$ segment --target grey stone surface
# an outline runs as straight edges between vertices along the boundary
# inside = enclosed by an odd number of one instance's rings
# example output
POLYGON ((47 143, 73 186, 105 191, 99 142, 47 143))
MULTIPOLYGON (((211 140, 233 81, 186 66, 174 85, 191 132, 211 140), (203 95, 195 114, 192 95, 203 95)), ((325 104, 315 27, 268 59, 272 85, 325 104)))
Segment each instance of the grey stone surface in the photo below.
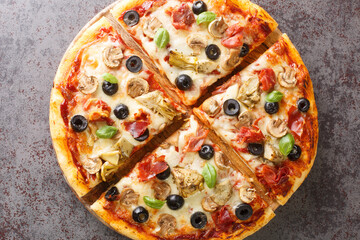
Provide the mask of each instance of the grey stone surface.
MULTIPOLYGON (((95 1, 65 0, 0 0, 0 192, 0 239, 125 239, 106 227, 88 212, 76 198, 65 182, 56 161, 49 133, 48 120, 49 96, 54 75, 63 53, 80 29, 98 12, 112 2, 111 0, 95 1)), ((319 113, 320 136, 318 154, 312 171, 304 183, 285 206, 276 211, 277 215, 269 224, 248 239, 360 239, 360 147, 360 11, 360 0, 354 0, 255 0, 262 6, 278 21, 281 30, 288 34, 300 52, 313 80, 319 113)))

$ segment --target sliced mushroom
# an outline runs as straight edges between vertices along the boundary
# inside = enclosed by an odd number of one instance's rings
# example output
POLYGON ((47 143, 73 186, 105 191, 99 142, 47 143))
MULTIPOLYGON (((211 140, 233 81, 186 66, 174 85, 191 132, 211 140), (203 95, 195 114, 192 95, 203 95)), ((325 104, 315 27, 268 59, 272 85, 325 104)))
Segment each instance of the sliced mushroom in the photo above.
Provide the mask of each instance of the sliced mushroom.
POLYGON ((156 181, 152 184, 152 188, 154 191, 154 195, 156 199, 164 201, 171 192, 171 188, 169 184, 163 181, 156 181))
POLYGON ((224 170, 231 168, 229 167, 230 163, 229 161, 222 152, 215 152, 215 155, 214 160, 215 164, 219 169, 224 170))
POLYGON ((249 203, 253 201, 255 199, 256 195, 256 191, 255 189, 248 186, 242 186, 241 188, 240 186, 239 195, 241 200, 245 203, 249 203))
POLYGON ((134 191, 133 189, 129 188, 124 188, 121 193, 120 196, 120 203, 125 206, 128 207, 130 207, 132 205, 136 205, 138 204, 139 194, 134 191))
POLYGON ((122 51, 123 50, 117 47, 113 46, 112 47, 108 47, 103 50, 103 61, 106 66, 110 68, 114 68, 119 67, 124 56, 122 51))
POLYGON ((157 222, 160 228, 160 232, 159 230, 160 235, 165 236, 169 234, 175 230, 177 222, 175 217, 169 214, 168 214, 165 213, 160 215, 158 220, 157 222))
POLYGON ((204 180, 203 176, 196 171, 194 170, 178 168, 173 168, 172 170, 172 174, 174 178, 175 184, 176 184, 181 196, 185 198, 199 191, 203 190, 204 186, 204 180))
POLYGON ((119 163, 120 156, 120 152, 118 151, 109 151, 111 152, 106 152, 101 154, 100 157, 102 159, 105 161, 106 161, 114 165, 118 165, 119 163))
POLYGON ((155 17, 146 20, 143 26, 143 33, 148 37, 151 39, 153 39, 156 33, 157 29, 161 28, 162 27, 162 23, 155 17))
POLYGON ((188 36, 186 41, 188 46, 193 49, 193 54, 191 55, 198 55, 200 54, 202 49, 206 47, 207 41, 206 37, 201 34, 195 33, 193 33, 188 36))
POLYGON ((297 82, 296 75, 296 71, 290 67, 285 67, 282 72, 281 70, 278 74, 277 79, 280 85, 285 88, 291 88, 295 87, 297 82))
POLYGON ((97 89, 99 84, 97 78, 94 76, 88 76, 84 75, 79 79, 78 90, 84 94, 90 94, 94 93, 97 89))
POLYGON ((231 49, 224 59, 221 64, 221 67, 226 71, 230 71, 234 69, 239 63, 241 59, 240 56, 240 50, 236 49, 231 49))
POLYGON ((213 201, 217 204, 221 206, 225 205, 226 202, 231 198, 232 190, 232 186, 229 179, 224 181, 216 185, 215 187, 213 196, 211 197, 213 201))
POLYGON ((240 128, 243 126, 247 126, 248 127, 252 125, 254 118, 254 114, 252 112, 248 111, 243 111, 238 117, 238 121, 235 125, 235 127, 240 128))
POLYGON ((82 165, 85 170, 90 174, 95 174, 100 171, 100 170, 102 166, 102 162, 100 158, 91 158, 87 157, 81 160, 82 164, 82 165))
POLYGON ((286 122, 281 120, 282 119, 279 119, 275 120, 270 120, 270 121, 267 125, 267 132, 271 135, 276 138, 280 138, 286 135, 287 131, 287 126, 286 122))
POLYGON ((285 159, 284 157, 279 150, 274 147, 274 145, 271 140, 270 141, 268 137, 265 141, 264 148, 264 157, 265 159, 275 163, 278 163, 284 160, 285 159))
POLYGON ((253 108, 257 102, 258 103, 260 101, 260 97, 259 86, 260 85, 259 81, 257 77, 251 77, 245 82, 243 84, 240 89, 237 97, 239 101, 243 103, 245 105, 250 108, 253 108))
POLYGON ((199 60, 197 63, 196 71, 200 73, 211 73, 215 70, 216 70, 218 66, 214 61, 204 60, 199 60))
POLYGON ((223 17, 219 17, 210 23, 208 27, 208 31, 213 37, 218 38, 222 38, 225 32, 228 27, 228 26, 224 20, 224 18, 223 17))
POLYGON ((122 135, 118 141, 114 146, 116 148, 120 150, 121 150, 121 157, 126 158, 128 158, 131 154, 133 150, 134 146, 131 142, 122 135))
POLYGON ((163 149, 169 149, 171 146, 171 144, 167 142, 164 142, 159 146, 163 149))
POLYGON ((127 92, 130 97, 135 98, 147 93, 148 93, 149 89, 149 85, 147 81, 142 78, 138 78, 133 78, 128 81, 127 86, 127 92))
POLYGON ((201 203, 203 209, 208 212, 212 212, 216 211, 219 207, 219 205, 213 201, 211 197, 207 196, 208 197, 204 197, 201 203))
POLYGON ((110 180, 114 173, 118 170, 118 166, 112 164, 108 162, 106 162, 102 165, 101 170, 101 177, 104 182, 110 180))
POLYGON ((212 98, 209 98, 203 103, 202 108, 202 109, 208 116, 213 117, 218 114, 221 110, 221 107, 219 103, 216 99, 212 98))

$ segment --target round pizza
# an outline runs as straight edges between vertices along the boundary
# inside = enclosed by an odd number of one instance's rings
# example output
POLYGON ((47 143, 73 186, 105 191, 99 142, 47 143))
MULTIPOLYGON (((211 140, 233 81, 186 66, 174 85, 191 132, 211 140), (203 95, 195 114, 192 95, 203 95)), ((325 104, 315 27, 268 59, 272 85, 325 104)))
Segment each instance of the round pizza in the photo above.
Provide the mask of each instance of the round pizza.
POLYGON ((53 143, 62 172, 71 189, 90 211, 109 227, 133 239, 242 239, 252 234, 266 224, 275 216, 274 212, 279 205, 284 205, 305 179, 313 164, 317 150, 318 134, 317 112, 311 79, 299 54, 287 35, 280 32, 274 19, 263 9, 247 0, 122 0, 111 5, 89 22, 77 36, 64 55, 55 78, 50 101, 50 126, 53 143))

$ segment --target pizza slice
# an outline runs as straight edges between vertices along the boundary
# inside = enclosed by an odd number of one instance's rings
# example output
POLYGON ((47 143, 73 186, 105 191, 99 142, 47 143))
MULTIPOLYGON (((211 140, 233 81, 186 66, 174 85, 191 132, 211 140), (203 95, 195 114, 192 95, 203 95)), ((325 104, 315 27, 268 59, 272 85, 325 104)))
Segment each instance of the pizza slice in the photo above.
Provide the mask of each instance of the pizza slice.
POLYGON ((247 0, 215 0, 193 1, 173 0, 169 1, 161 0, 125 0, 118 3, 111 11, 113 15, 120 23, 135 39, 154 61, 161 72, 166 75, 175 91, 186 105, 193 105, 196 101, 208 87, 219 79, 231 73, 234 68, 239 65, 244 57, 263 42, 272 31, 276 29, 277 24, 263 9, 247 0))
POLYGON ((229 81, 215 91, 213 96, 205 101, 200 107, 194 110, 195 114, 207 125, 213 129, 223 140, 229 144, 248 165, 256 175, 258 179, 268 190, 271 197, 283 205, 297 189, 306 177, 312 167, 317 148, 318 133, 317 110, 314 97, 312 84, 308 72, 297 51, 285 33, 276 44, 270 48, 255 62, 237 74, 229 81))
POLYGON ((132 171, 106 192, 90 207, 101 219, 118 232, 134 239, 242 239, 256 231, 268 222, 275 215, 271 209, 257 193, 255 189, 240 172, 235 170, 216 144, 210 141, 207 136, 209 131, 197 122, 193 115, 186 124, 157 149, 138 163, 132 171))
POLYGON ((59 163, 68 182, 78 196, 82 196, 100 182, 105 181, 120 167, 127 162, 134 152, 140 149, 154 136, 179 117, 183 111, 180 107, 169 98, 157 82, 153 72, 149 70, 145 62, 130 48, 125 44, 106 18, 102 18, 83 30, 66 53, 56 76, 51 96, 50 111, 50 123, 52 136, 59 163))

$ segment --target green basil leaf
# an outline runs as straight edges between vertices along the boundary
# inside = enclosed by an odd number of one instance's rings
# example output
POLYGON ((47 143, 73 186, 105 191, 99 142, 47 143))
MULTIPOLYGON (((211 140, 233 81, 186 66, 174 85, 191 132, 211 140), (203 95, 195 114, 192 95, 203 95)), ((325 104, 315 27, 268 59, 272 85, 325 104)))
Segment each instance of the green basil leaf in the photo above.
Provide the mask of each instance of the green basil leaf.
POLYGON ((167 201, 163 201, 148 197, 149 196, 144 196, 143 199, 146 205, 152 208, 156 209, 160 209, 166 202, 167 201))
POLYGON ((169 42, 170 40, 169 32, 165 29, 163 28, 159 28, 156 33, 154 37, 154 40, 158 48, 165 48, 169 42))
POLYGON ((210 188, 211 188, 215 187, 217 175, 216 170, 214 166, 208 163, 207 163, 204 168, 202 174, 204 178, 206 185, 210 188))
POLYGON ((295 140, 292 134, 290 133, 288 133, 288 134, 281 138, 279 144, 279 148, 281 153, 285 156, 286 156, 290 153, 294 146, 295 140))
POLYGON ((109 73, 106 73, 102 75, 102 78, 106 81, 112 84, 114 84, 118 83, 118 79, 113 75, 109 73))
POLYGON ((96 133, 97 137, 105 139, 109 139, 115 136, 118 131, 119 130, 115 127, 111 126, 105 126, 101 128, 96 131, 96 133))
POLYGON ((199 26, 202 23, 207 22, 211 22, 216 19, 216 15, 215 13, 210 11, 205 11, 207 12, 203 12, 198 16, 196 21, 199 26))
POLYGON ((283 97, 283 93, 280 92, 275 90, 270 93, 266 95, 265 100, 268 102, 277 102, 281 101, 281 100, 283 97))

